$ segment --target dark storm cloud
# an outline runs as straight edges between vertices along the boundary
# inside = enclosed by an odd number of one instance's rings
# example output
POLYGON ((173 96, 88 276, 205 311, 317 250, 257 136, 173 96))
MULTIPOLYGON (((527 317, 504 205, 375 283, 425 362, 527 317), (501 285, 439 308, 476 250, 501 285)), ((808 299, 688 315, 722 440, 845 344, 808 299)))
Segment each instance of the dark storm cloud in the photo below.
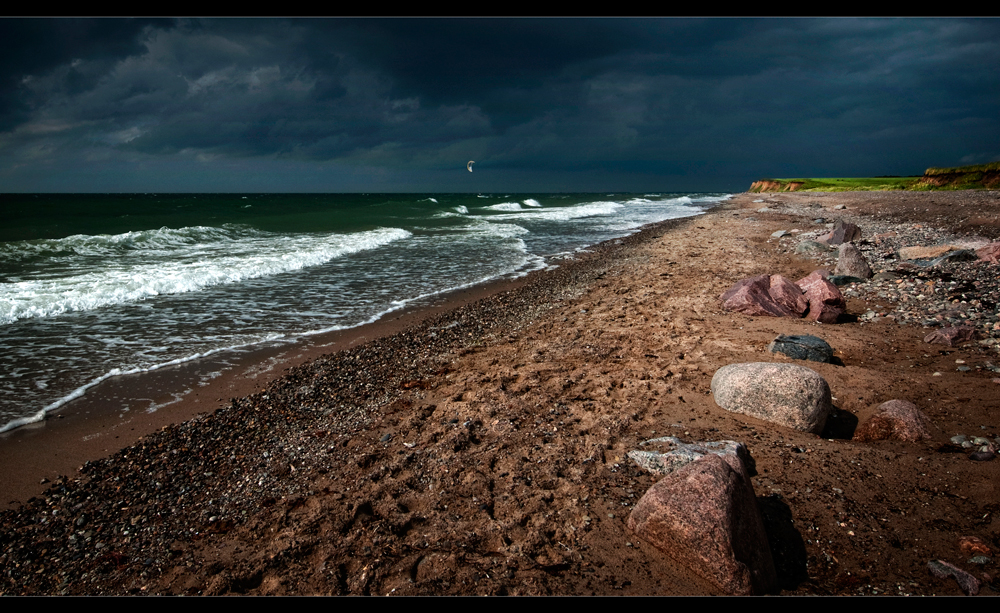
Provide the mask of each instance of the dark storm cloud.
MULTIPOLYGON (((985 162, 998 156, 1000 85, 994 74, 1000 58, 1000 23, 994 20, 849 20, 530 19, 258 20, 2 20, 5 53, 0 65, 0 176, 10 189, 39 189, 37 177, 78 172, 89 165, 107 175, 156 172, 161 168, 218 169, 218 190, 241 184, 228 169, 233 163, 266 175, 269 162, 296 163, 299 172, 369 173, 430 180, 477 158, 478 178, 491 169, 532 173, 538 185, 551 175, 553 189, 567 189, 568 176, 590 176, 704 177, 705 188, 769 175, 919 173, 925 165, 985 162)), ((448 178, 439 189, 459 186, 448 178)))

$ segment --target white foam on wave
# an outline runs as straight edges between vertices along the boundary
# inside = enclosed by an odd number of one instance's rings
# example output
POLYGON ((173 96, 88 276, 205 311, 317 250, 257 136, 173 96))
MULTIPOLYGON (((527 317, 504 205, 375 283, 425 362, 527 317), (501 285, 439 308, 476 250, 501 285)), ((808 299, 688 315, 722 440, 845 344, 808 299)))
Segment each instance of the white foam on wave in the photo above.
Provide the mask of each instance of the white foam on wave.
POLYGON ((244 228, 199 228, 135 232, 112 236, 70 237, 57 245, 33 245, 36 257, 47 251, 52 265, 31 275, 22 275, 19 281, 0 284, 0 324, 8 324, 19 319, 50 316, 140 300, 153 296, 194 291, 210 286, 235 283, 248 279, 270 276, 321 264, 342 256, 376 248, 411 236, 411 232, 393 227, 351 234, 309 234, 285 235, 244 228), (102 256, 98 263, 91 257, 78 261, 74 256, 102 256))
POLYGON ((523 204, 524 204, 530 207, 535 207, 537 208, 542 206, 537 200, 530 198, 523 200, 523 204))
POLYGON ((566 207, 552 208, 545 208, 541 210, 533 210, 513 209, 510 213, 490 216, 486 219, 494 220, 501 219, 525 219, 557 221, 567 221, 580 218, 610 215, 623 207, 623 203, 607 201, 600 201, 566 207))
MULTIPOLYGON (((44 407, 35 414, 12 420, 0 426, 0 433, 43 420, 47 414, 82 396, 91 388, 112 377, 142 373, 199 359, 225 351, 235 350, 269 341, 282 339, 285 335, 277 334, 271 334, 263 338, 227 347, 222 347, 144 367, 128 369, 114 368, 77 388, 68 394, 44 407)), ((164 405, 154 405, 149 411, 164 405)))
POLYGON ((485 209, 508 212, 513 211, 519 211, 523 210, 520 203, 514 202, 506 202, 502 203, 483 207, 485 209))
POLYGON ((469 212, 466 206, 462 205, 458 205, 460 206, 455 207, 455 211, 459 213, 460 214, 467 215, 469 212))

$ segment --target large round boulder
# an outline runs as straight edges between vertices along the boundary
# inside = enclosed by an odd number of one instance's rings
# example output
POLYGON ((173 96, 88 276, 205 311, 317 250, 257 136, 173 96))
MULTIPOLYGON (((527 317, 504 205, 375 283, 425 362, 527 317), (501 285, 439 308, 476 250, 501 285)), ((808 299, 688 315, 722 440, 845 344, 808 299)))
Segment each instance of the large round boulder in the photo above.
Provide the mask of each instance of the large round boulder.
POLYGON ((822 431, 832 407, 829 385, 817 372, 799 365, 775 363, 742 363, 724 366, 717 371, 712 380, 711 387, 715 402, 723 409, 747 415, 793 429, 818 434, 822 431))

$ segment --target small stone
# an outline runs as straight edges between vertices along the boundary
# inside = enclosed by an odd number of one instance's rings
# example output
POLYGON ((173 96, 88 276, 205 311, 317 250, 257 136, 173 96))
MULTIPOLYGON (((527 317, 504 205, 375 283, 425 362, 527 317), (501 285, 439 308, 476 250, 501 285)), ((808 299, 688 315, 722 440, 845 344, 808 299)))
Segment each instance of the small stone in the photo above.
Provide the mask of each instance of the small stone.
POLYGON ((663 475, 669 474, 708 454, 715 454, 722 458, 736 470, 746 473, 748 478, 756 475, 755 462, 744 444, 732 440, 683 443, 679 438, 667 436, 645 441, 639 446, 666 449, 665 452, 638 450, 630 451, 627 455, 642 468, 650 472, 663 475))
POLYGON ((928 568, 932 575, 942 579, 950 577, 954 578, 958 583, 962 590, 968 595, 974 595, 978 594, 979 588, 979 582, 975 577, 951 564, 939 559, 929 561, 928 568))
POLYGON ((927 247, 923 246, 914 246, 901 248, 898 253, 901 260, 915 260, 932 259, 954 250, 959 249, 955 245, 940 245, 927 247))
POLYGON ((963 536, 959 538, 959 546, 962 552, 967 555, 979 554, 984 555, 991 555, 992 551, 987 544, 977 537, 973 536, 963 536))
POLYGON ((803 240, 797 244, 794 250, 796 254, 817 253, 824 253, 830 251, 830 247, 824 244, 815 241, 807 240, 803 240))
POLYGON ((975 461, 990 461, 994 459, 996 454, 992 451, 988 450, 985 451, 981 450, 971 453, 968 459, 975 461))
POLYGON ((924 342, 932 344, 942 344, 951 346, 976 339, 977 332, 974 328, 967 326, 954 326, 939 329, 925 336, 924 342))

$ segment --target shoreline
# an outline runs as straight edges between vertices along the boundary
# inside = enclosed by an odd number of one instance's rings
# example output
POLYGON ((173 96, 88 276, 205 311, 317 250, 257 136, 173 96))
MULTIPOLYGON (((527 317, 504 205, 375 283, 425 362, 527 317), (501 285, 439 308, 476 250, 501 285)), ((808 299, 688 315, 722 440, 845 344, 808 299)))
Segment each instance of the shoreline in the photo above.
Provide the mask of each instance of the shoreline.
POLYGON ((0 465, 7 467, 0 475, 0 510, 15 509, 33 496, 39 496, 59 475, 73 475, 85 462, 99 460, 133 444, 144 436, 222 407, 233 398, 240 398, 260 390, 272 381, 282 377, 286 370, 325 355, 402 331, 440 313, 449 311, 495 293, 516 288, 525 282, 526 276, 513 279, 500 279, 450 291, 434 297, 429 303, 403 307, 375 321, 350 328, 302 337, 293 342, 220 351, 216 354, 145 372, 113 376, 87 389, 85 393, 47 415, 45 419, 0 433, 0 465), (157 409, 122 412, 112 407, 122 399, 147 398, 157 409), (197 384, 202 374, 217 371, 222 373, 203 385, 197 384))
POLYGON ((971 564, 958 546, 960 537, 974 535, 990 543, 999 502, 993 462, 977 462, 948 441, 958 433, 996 437, 997 383, 986 365, 998 361, 996 350, 977 343, 947 348, 925 344, 926 328, 861 317, 872 305, 860 296, 848 296, 849 321, 833 325, 786 318, 750 317, 721 310, 718 295, 738 279, 767 272, 798 279, 821 266, 771 237, 774 231, 806 227, 818 216, 889 219, 915 226, 943 221, 953 230, 974 224, 996 231, 1000 198, 995 193, 946 195, 741 194, 702 215, 658 223, 625 238, 601 244, 572 263, 525 277, 522 284, 429 316, 397 332, 301 363, 213 412, 162 429, 68 477, 25 507, 0 513, 0 594, 360 594, 383 595, 557 594, 648 595, 719 594, 720 590, 626 529, 629 511, 657 478, 633 465, 626 454, 650 438, 669 435, 688 441, 734 440, 746 443, 759 471, 752 480, 784 594, 960 594, 957 583, 928 574, 927 560, 944 559, 980 577, 988 594, 997 563, 971 564), (719 409, 709 392, 713 372, 731 362, 788 361, 765 350, 778 334, 817 334, 833 346, 840 364, 801 363, 823 375, 832 389, 837 417, 820 438, 719 409), (852 430, 891 397, 915 402, 933 423, 932 439, 917 443, 852 441, 852 430))

